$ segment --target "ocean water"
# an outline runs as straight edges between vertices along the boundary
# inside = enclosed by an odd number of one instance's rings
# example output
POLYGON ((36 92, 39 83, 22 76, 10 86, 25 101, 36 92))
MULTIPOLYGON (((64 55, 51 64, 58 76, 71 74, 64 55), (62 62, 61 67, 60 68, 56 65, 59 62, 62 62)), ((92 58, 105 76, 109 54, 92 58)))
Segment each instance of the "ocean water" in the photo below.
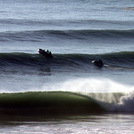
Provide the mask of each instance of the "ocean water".
POLYGON ((95 134, 93 133, 126 134, 131 134, 134 130, 134 115, 134 84, 133 80, 134 72, 134 18, 134 1, 130 0, 119 1, 115 0, 56 0, 1 0, 0 3, 0 133, 6 134, 29 133, 27 134, 38 133, 48 133, 46 134, 57 133, 75 133, 79 134, 88 133, 95 134), (37 53, 39 48, 52 51, 53 58, 47 58, 37 53), (104 63, 103 68, 99 68, 93 65, 91 61, 101 59, 104 63))

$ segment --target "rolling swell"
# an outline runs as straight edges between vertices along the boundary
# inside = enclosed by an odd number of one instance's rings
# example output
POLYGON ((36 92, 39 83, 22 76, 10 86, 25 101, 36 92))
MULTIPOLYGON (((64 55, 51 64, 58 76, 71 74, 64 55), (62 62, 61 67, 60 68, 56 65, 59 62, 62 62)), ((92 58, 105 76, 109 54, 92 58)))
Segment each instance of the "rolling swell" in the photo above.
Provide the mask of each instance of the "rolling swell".
POLYGON ((108 30, 110 29, 102 30, 91 30, 85 29, 87 30, 38 30, 30 31, 8 32, 1 32, 0 35, 0 41, 35 41, 40 42, 46 40, 48 38, 53 38, 70 39, 80 39, 89 40, 98 38, 109 39, 120 39, 129 38, 133 39, 134 35, 134 30, 108 30))
POLYGON ((105 65, 109 65, 118 67, 118 66, 123 68, 127 67, 129 69, 133 69, 134 67, 134 53, 133 51, 131 52, 119 52, 115 53, 97 54, 98 55, 92 54, 53 54, 53 57, 55 58, 49 59, 48 59, 45 57, 38 54, 22 53, 0 53, 0 66, 8 67, 15 66, 21 67, 28 66, 33 68, 40 67, 45 67, 58 68, 63 68, 70 67, 70 69, 74 69, 72 70, 79 68, 83 69, 90 68, 92 65, 92 60, 95 60, 101 58, 103 61, 105 65))

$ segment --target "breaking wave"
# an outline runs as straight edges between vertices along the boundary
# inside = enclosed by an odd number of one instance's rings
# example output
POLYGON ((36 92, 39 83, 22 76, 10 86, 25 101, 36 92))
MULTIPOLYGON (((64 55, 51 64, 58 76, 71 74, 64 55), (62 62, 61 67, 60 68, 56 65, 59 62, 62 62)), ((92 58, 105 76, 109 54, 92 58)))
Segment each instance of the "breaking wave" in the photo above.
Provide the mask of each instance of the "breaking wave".
POLYGON ((92 93, 85 95, 79 93, 73 92, 53 91, 42 92, 38 91, 39 92, 34 92, 6 93, 1 93, 0 96, 0 114, 7 115, 19 115, 23 116, 25 115, 32 116, 36 115, 41 116, 47 116, 45 117, 53 116, 58 117, 56 116, 71 115, 83 115, 96 114, 111 113, 133 113, 134 111, 134 93, 129 94, 127 95, 123 93, 92 93), (109 102, 107 98, 113 98, 113 101, 109 102), (104 99, 106 100, 104 102, 103 98, 104 99))

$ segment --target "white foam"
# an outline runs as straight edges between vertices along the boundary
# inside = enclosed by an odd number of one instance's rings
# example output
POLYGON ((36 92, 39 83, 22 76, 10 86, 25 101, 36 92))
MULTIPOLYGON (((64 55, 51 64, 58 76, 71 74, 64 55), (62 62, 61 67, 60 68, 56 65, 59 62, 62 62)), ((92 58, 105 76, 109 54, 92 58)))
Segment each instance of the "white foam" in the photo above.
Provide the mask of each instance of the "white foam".
POLYGON ((112 110, 112 111, 123 112, 134 112, 134 91, 127 94, 128 95, 123 96, 120 98, 120 102, 117 104, 113 105, 112 110))

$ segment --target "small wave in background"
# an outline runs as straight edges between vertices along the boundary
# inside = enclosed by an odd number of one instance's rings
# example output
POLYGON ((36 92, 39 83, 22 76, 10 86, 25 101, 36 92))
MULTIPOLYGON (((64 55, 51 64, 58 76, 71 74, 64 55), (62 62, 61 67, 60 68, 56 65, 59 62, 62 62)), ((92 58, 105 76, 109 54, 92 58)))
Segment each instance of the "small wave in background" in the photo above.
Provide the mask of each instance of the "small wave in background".
POLYGON ((68 67, 72 67, 72 69, 76 69, 79 68, 83 69, 86 68, 90 68, 91 65, 92 67, 92 60, 95 60, 102 59, 105 67, 113 69, 121 69, 121 68, 125 70, 130 69, 134 69, 134 54, 133 50, 132 52, 123 51, 125 52, 110 53, 102 54, 78 54, 80 53, 72 54, 53 54, 53 58, 51 59, 49 59, 39 54, 21 53, 16 52, 12 53, 0 53, 0 66, 10 67, 11 66, 19 66, 19 68, 25 66, 29 66, 35 68, 35 67, 44 66, 55 67, 60 68, 65 67, 66 69, 66 65, 68 67))

